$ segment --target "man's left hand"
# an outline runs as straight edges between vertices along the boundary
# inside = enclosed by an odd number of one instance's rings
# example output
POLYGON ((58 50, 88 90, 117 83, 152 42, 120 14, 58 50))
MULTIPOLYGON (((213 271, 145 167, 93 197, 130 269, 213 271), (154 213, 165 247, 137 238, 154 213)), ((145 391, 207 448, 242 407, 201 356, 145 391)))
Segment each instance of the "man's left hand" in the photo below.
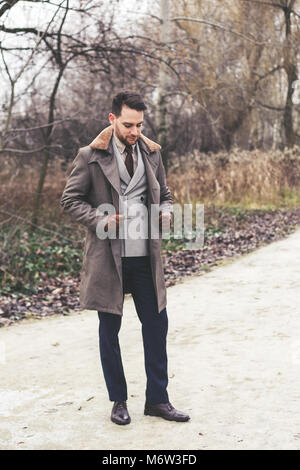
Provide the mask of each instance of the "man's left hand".
POLYGON ((169 227, 170 224, 172 220, 172 214, 170 213, 161 213, 159 216, 159 230, 162 231, 164 227, 169 227))

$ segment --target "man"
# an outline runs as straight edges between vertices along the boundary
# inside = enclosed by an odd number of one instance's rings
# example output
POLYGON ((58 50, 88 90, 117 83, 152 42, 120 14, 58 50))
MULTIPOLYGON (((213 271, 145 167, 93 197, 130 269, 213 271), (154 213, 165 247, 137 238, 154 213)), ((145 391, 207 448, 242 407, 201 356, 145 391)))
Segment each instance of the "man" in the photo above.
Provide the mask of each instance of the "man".
POLYGON ((168 380, 166 342, 168 323, 166 307, 166 290, 160 250, 161 244, 161 230, 170 219, 172 211, 172 198, 166 183, 165 173, 158 144, 145 137, 141 132, 146 107, 140 95, 132 92, 121 92, 113 98, 112 111, 109 115, 110 126, 104 129, 89 145, 80 149, 76 157, 61 200, 62 208, 76 220, 87 227, 80 291, 81 308, 97 310, 99 319, 99 342, 101 363, 110 401, 114 402, 110 419, 115 423, 123 425, 131 422, 127 407, 127 387, 124 374, 118 337, 123 313, 124 293, 131 292, 138 316, 142 325, 145 365, 147 380, 144 415, 158 416, 171 421, 189 421, 189 416, 176 410, 170 403, 167 391, 168 380), (137 226, 130 227, 135 221, 136 207, 141 208, 137 226), (155 210, 159 219, 159 237, 155 230, 155 210))

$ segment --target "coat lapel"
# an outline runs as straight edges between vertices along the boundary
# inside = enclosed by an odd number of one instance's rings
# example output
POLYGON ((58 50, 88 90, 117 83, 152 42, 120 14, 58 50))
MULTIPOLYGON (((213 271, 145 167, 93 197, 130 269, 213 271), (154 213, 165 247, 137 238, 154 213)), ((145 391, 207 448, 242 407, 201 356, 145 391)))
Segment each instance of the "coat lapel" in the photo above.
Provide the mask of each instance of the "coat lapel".
POLYGON ((120 182, 120 178, 119 173, 117 162, 113 152, 112 144, 111 141, 107 150, 95 150, 89 162, 89 164, 93 162, 97 162, 101 168, 106 177, 118 194, 121 194, 120 182))
POLYGON ((158 163, 153 157, 150 153, 146 146, 142 142, 140 146, 142 156, 145 168, 148 186, 149 200, 150 203, 159 203, 159 191, 160 187, 155 175, 157 167, 158 167, 158 163))

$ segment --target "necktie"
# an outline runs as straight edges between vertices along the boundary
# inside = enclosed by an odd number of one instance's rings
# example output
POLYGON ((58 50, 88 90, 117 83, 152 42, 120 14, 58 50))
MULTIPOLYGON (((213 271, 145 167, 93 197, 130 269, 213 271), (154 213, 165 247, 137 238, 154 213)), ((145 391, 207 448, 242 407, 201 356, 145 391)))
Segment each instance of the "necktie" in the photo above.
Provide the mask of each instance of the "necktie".
POLYGON ((132 145, 126 145, 125 150, 126 154, 125 163, 127 170, 131 178, 133 175, 133 149, 132 145))

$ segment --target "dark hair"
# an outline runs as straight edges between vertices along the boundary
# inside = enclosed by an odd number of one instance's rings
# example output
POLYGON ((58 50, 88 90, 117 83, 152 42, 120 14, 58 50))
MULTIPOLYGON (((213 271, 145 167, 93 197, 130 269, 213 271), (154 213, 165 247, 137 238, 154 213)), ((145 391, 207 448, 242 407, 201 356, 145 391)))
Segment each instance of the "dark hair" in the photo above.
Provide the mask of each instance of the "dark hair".
POLYGON ((143 111, 147 109, 147 108, 140 94, 128 91, 118 93, 113 99, 112 104, 112 113, 119 117, 121 114, 122 109, 123 105, 125 105, 132 109, 134 109, 138 111, 143 111))

